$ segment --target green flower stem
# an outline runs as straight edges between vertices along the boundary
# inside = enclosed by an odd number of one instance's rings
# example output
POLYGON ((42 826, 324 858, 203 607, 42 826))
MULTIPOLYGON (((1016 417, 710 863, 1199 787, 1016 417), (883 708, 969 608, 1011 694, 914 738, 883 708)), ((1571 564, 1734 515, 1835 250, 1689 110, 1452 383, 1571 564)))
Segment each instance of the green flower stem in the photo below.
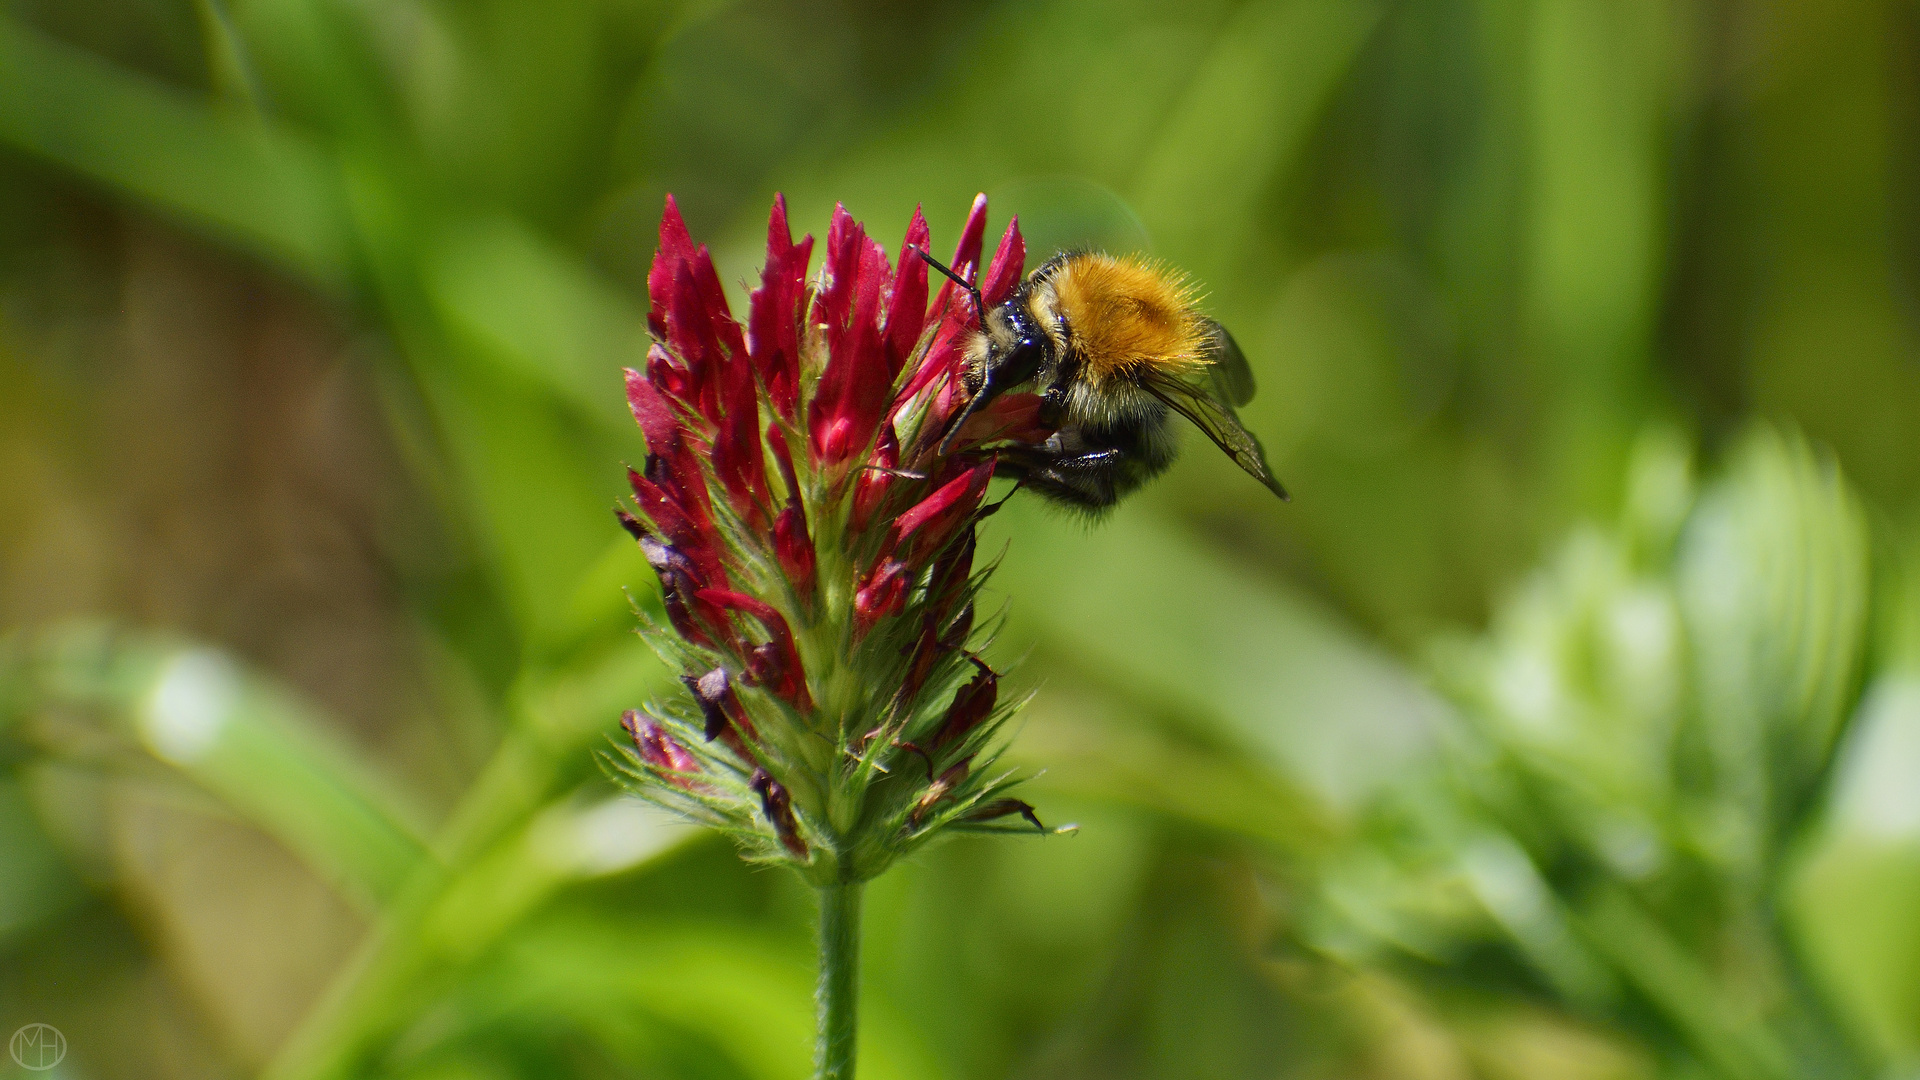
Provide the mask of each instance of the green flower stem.
POLYGON ((818 1022, 818 1037, 816 1053, 816 1080, 853 1080, 856 1052, 861 898, 864 882, 836 882, 818 888, 820 911, 819 931, 820 960, 816 998, 818 1022))

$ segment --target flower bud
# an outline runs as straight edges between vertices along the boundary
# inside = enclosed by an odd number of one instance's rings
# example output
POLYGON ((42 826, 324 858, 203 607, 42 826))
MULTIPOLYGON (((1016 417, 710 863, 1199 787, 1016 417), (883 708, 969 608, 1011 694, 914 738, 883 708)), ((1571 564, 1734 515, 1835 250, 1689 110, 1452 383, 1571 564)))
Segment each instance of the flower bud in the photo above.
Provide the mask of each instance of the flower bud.
POLYGON ((778 782, 764 769, 756 769, 751 778, 750 787, 761 795, 764 814, 775 829, 781 843, 794 858, 804 861, 808 859, 808 847, 799 834, 798 823, 791 806, 791 798, 786 788, 778 782))
MULTIPOLYGON (((699 761, 690 751, 672 738, 659 724, 635 710, 627 710, 622 717, 622 723, 632 740, 642 760, 657 769, 673 773, 694 774, 702 771, 699 761)), ((683 777, 669 777, 668 781, 685 790, 694 790, 698 785, 696 781, 683 777)))

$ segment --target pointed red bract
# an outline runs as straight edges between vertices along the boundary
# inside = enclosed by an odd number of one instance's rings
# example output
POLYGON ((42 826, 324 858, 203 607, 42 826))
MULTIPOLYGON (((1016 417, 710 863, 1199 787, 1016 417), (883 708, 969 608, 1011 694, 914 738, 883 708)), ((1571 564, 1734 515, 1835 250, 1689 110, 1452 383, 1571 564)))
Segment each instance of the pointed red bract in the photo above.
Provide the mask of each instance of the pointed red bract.
POLYGON ((752 359, 776 412, 789 422, 795 419, 800 387, 799 355, 809 297, 805 276, 814 241, 810 234, 797 245, 792 240, 784 197, 777 194, 769 221, 767 256, 759 288, 750 295, 749 334, 752 359))
MULTIPOLYGON (((943 275, 941 286, 934 299, 930 316, 938 323, 926 355, 895 399, 896 405, 903 404, 929 387, 938 387, 928 418, 932 428, 942 430, 962 399, 957 377, 964 367, 962 351, 968 335, 980 327, 980 314, 974 310, 971 297, 943 275)), ((949 267, 965 280, 977 280, 985 229, 986 197, 983 193, 975 199, 949 267)), ((1017 237, 1017 222, 1009 224, 1011 233, 1017 237)), ((1019 248, 1024 255, 1024 241, 1019 248)))
POLYGON ((1023 277, 1025 253, 1024 239, 1019 230, 1016 216, 1009 223, 981 286, 982 300, 990 308, 1005 302, 1023 277))
POLYGON ((884 428, 865 466, 855 480, 852 511, 850 519, 853 530, 863 531, 871 524, 874 514, 880 507, 894 480, 892 471, 899 467, 899 444, 892 428, 884 428))
POLYGON ((931 235, 920 207, 916 207, 901 248, 888 303, 884 342, 889 380, 897 377, 918 341, 926 322, 929 272, 926 262, 914 252, 926 250, 931 235))
POLYGON ((937 552, 955 527, 977 509, 995 467, 994 461, 989 458, 945 483, 930 495, 895 519, 890 538, 890 548, 911 541, 916 552, 937 552))
POLYGON ((975 412, 957 434, 957 441, 964 444, 988 443, 1002 440, 1032 443, 1043 442, 1051 432, 1041 421, 1040 415, 1043 399, 1038 395, 1026 393, 1008 393, 1000 396, 985 408, 975 412))
POLYGON ((789 583, 804 605, 811 605, 815 594, 817 562, 799 481, 785 433, 775 423, 767 429, 766 438, 772 450, 788 495, 786 504, 776 519, 773 539, 776 556, 789 583))
POLYGON ((717 383, 719 368, 724 359, 713 325, 699 292, 692 266, 684 262, 675 267, 670 292, 664 297, 656 298, 656 304, 664 303, 667 309, 667 343, 686 368, 691 392, 681 400, 711 422, 716 421, 719 415, 717 383))
POLYGON ((713 441, 713 467, 728 495, 735 512, 753 529, 765 528, 767 509, 771 501, 760 434, 758 404, 753 369, 742 359, 723 365, 720 376, 724 413, 713 441))
MULTIPOLYGON (((971 281, 978 271, 984 238, 987 206, 987 196, 983 193, 976 196, 972 204, 959 241, 948 266, 963 279, 971 281)), ((943 275, 942 284, 933 304, 933 311, 937 315, 961 322, 972 322, 978 314, 971 310, 971 302, 957 291, 957 286, 943 275)))
POLYGON ((776 554, 783 572, 803 603, 811 603, 815 591, 817 567, 815 551, 802 507, 796 502, 784 508, 776 519, 774 533, 776 554))
POLYGON ((774 607, 756 598, 728 590, 708 589, 698 593, 698 599, 726 610, 745 612, 760 623, 768 638, 767 642, 749 649, 745 658, 755 680, 803 712, 811 709, 811 700, 806 685, 805 672, 787 621, 774 607))
POLYGON ((828 239, 828 279, 818 305, 826 331, 829 355, 809 410, 810 447, 814 462, 831 469, 867 448, 892 396, 891 377, 881 345, 879 302, 890 275, 884 253, 849 216, 843 206, 837 206, 828 239))
POLYGON ((882 560, 860 583, 856 591, 854 606, 856 635, 864 636, 879 619, 896 615, 904 608, 909 584, 909 569, 905 563, 897 559, 888 558, 882 560))
POLYGON ((664 306, 660 300, 671 292, 674 274, 679 266, 693 257, 694 245, 673 196, 668 194, 659 231, 660 246, 657 250, 648 275, 648 292, 653 305, 649 313, 649 325, 654 337, 663 340, 667 337, 664 306))

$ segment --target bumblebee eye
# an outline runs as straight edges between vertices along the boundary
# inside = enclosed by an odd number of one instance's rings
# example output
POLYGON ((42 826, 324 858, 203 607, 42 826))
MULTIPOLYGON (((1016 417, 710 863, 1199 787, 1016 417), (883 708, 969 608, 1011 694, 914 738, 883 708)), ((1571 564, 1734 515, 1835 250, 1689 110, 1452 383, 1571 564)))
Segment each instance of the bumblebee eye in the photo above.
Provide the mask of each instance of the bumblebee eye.
POLYGON ((995 366, 993 382, 1002 387, 1010 387, 1028 381, 1037 374, 1045 358, 1043 346, 1037 338, 1023 336, 995 366))

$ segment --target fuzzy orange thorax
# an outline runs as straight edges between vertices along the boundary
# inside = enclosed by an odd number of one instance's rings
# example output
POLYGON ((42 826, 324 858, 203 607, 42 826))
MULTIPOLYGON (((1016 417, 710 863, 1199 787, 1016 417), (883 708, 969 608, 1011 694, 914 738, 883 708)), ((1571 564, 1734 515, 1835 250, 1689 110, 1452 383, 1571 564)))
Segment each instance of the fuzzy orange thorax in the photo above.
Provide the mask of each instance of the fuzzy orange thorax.
POLYGON ((1082 363, 1085 376, 1093 383, 1146 368, 1194 369, 1206 364, 1207 327, 1195 309, 1194 289, 1181 274, 1141 258, 1090 254, 1071 258, 1051 279, 1057 311, 1071 329, 1073 346, 1082 363))

